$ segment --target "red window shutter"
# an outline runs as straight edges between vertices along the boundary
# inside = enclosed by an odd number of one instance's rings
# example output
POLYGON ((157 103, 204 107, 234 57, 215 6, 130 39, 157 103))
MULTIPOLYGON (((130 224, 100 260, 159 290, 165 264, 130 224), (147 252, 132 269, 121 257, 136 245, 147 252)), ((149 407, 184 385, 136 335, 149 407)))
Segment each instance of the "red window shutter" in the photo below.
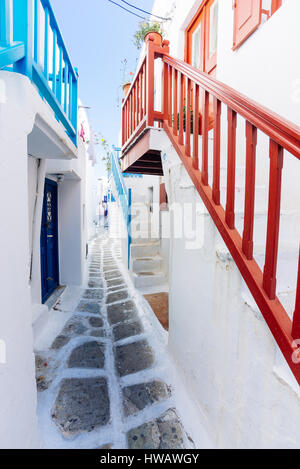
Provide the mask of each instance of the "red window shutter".
POLYGON ((257 29, 261 22, 262 8, 262 0, 234 0, 234 41, 233 48, 235 49, 241 45, 253 32, 257 29))

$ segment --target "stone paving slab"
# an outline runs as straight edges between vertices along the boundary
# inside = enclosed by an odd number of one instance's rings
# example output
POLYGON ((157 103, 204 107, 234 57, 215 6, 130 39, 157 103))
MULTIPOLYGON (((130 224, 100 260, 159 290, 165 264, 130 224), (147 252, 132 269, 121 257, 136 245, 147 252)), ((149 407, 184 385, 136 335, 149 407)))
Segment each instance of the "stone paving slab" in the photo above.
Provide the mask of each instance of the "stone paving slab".
POLYGON ((84 312, 97 315, 100 314, 101 310, 101 308, 98 302, 86 301, 80 301, 80 302, 75 310, 79 312, 84 312))
POLYGON ((105 264, 103 268, 103 272, 108 272, 118 270, 117 264, 107 264, 107 265, 105 264))
POLYGON ((120 322, 128 321, 129 320, 136 320, 138 319, 137 310, 133 301, 129 300, 126 301, 126 302, 110 305, 107 308, 107 310, 108 320, 111 325, 114 325, 120 322))
POLYGON ((88 287, 91 288, 103 288, 103 280, 101 279, 90 279, 88 283, 88 287))
POLYGON ((120 278, 122 278, 121 273, 119 270, 113 270, 115 271, 106 272, 104 275, 105 279, 108 280, 120 278))
POLYGON ((128 291, 127 289, 116 292, 108 293, 106 301, 107 304, 109 304, 121 301, 122 300, 126 300, 124 299, 128 298, 128 291))
POLYGON ((104 345, 96 341, 89 341, 73 349, 68 361, 68 368, 95 368, 100 369, 104 368, 105 362, 104 345))
POLYGON ((166 384, 160 381, 151 381, 153 382, 139 384, 123 388, 123 405, 124 415, 127 416, 135 414, 154 403, 164 400, 170 397, 170 391, 166 384))
POLYGON ((124 345, 116 346, 115 349, 115 364, 117 372, 119 376, 124 376, 138 372, 151 367, 154 363, 154 356, 153 352, 151 348, 146 340, 140 341, 124 345))
POLYGON ((143 332, 143 328, 141 322, 139 321, 135 321, 135 322, 119 324, 113 327, 113 332, 114 340, 116 341, 140 334, 143 332))
POLYGON ((61 432, 66 436, 71 436, 81 432, 89 432, 108 423, 110 419, 110 414, 108 388, 106 378, 75 378, 63 380, 57 397, 55 403, 52 417, 61 432))
POLYGON ((91 317, 90 319, 89 317, 89 323, 91 327, 100 328, 98 327, 103 327, 103 323, 104 325, 102 318, 95 317, 91 317))
POLYGON ((128 432, 128 445, 129 449, 183 449, 184 447, 182 426, 174 409, 170 409, 159 418, 146 423, 128 432))
POLYGON ((71 339, 71 337, 70 336, 60 335, 58 336, 57 336, 53 343, 52 342, 51 349, 55 350, 59 350, 65 346, 71 339))
POLYGON ((99 301, 103 299, 104 295, 104 293, 103 289, 87 289, 83 294, 83 299, 88 299, 99 300, 99 301))
POLYGON ((106 281, 108 289, 109 288, 119 286, 126 286, 125 282, 124 281, 123 277, 118 277, 120 278, 108 280, 106 281))
POLYGON ((52 344, 51 349, 55 350, 59 350, 65 346, 71 339, 73 337, 85 334, 87 331, 87 327, 82 323, 82 319, 75 316, 69 320, 66 324, 61 332, 56 338, 52 344))

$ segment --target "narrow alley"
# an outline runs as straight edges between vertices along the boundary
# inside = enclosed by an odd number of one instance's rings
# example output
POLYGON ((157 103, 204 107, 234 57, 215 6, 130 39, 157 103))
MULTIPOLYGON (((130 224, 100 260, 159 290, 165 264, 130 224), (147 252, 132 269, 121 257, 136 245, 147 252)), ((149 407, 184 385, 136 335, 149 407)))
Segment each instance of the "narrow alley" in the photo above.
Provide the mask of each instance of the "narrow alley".
POLYGON ((192 443, 184 432, 176 411, 176 407, 171 391, 166 335, 151 310, 135 290, 120 263, 120 250, 117 242, 110 239, 106 233, 93 242, 89 259, 89 277, 85 288, 66 289, 54 307, 52 316, 55 327, 48 330, 47 335, 40 340, 39 351, 36 355, 36 374, 38 389, 38 412, 42 447, 47 448, 102 448, 159 449, 192 447, 192 443), (58 323, 63 329, 57 334, 58 323))

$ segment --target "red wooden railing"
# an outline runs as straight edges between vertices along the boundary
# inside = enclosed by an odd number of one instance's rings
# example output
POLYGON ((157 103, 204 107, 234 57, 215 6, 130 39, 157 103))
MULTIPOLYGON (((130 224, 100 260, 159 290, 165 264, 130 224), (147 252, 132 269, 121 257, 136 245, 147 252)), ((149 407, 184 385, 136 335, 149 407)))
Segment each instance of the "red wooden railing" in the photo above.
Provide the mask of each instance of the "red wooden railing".
POLYGON ((300 385, 300 364, 294 363, 292 357, 295 350, 294 339, 300 339, 300 257, 295 310, 293 322, 289 317, 276 295, 277 259, 278 255, 283 157, 285 150, 300 160, 300 128, 213 78, 182 61, 169 56, 168 42, 164 41, 160 47, 156 46, 150 36, 146 45, 146 56, 141 65, 123 105, 123 154, 143 129, 154 126, 156 121, 164 128, 194 184, 231 254, 294 375, 300 385), (270 170, 269 175, 269 194, 265 264, 263 272, 253 257, 254 210, 257 136, 258 130, 269 139, 270 170), (245 120, 246 157, 244 227, 242 237, 237 230, 235 223, 235 214, 236 136, 238 115, 245 120), (221 114, 223 105, 227 107, 228 135, 227 164, 227 183, 226 206, 222 207, 220 199, 221 114), (159 57, 163 62, 162 88, 162 112, 154 111, 154 60, 159 57), (213 121, 213 155, 212 188, 209 184, 208 146, 208 135, 211 127, 213 121), (199 137, 200 133, 202 137, 202 159, 199 163, 199 137))

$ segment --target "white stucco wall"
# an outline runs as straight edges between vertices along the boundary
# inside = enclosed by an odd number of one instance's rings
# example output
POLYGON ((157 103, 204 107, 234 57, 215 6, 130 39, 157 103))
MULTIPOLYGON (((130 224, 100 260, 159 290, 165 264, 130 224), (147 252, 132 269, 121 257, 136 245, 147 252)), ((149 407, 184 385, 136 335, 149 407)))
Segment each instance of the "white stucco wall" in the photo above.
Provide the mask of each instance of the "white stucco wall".
MULTIPOLYGON (((178 372, 191 401, 195 404, 193 416, 188 417, 183 400, 181 413, 197 444, 201 446, 201 441, 197 441, 201 425, 206 429, 213 446, 229 448, 296 448, 300 447, 300 434, 297 428, 300 410, 299 401, 299 387, 287 366, 270 332, 202 202, 167 137, 161 136, 161 147, 164 163, 164 171, 170 204, 177 204, 184 213, 184 205, 198 204, 193 213, 201 228, 198 238, 202 247, 191 248, 187 235, 178 238, 171 227, 170 260, 170 319, 169 346, 178 372), (195 421, 199 423, 199 431, 195 430, 195 421)), ((299 43, 299 29, 296 22, 300 12, 300 3, 296 0, 285 2, 272 18, 266 22, 236 51, 232 51, 233 29, 232 0, 220 0, 219 8, 217 80, 222 81, 295 123, 300 125, 299 102, 297 98, 297 82, 299 87, 300 68, 292 45, 299 43)), ((300 233, 298 167, 295 157, 286 154, 284 163, 281 235, 278 280, 282 292, 289 283, 293 290, 296 280, 297 255, 300 233)), ((184 31, 202 2, 191 0, 155 0, 153 12, 163 16, 171 14, 173 20, 165 24, 166 38, 170 40, 170 54, 184 59, 184 31)), ((263 222, 256 222, 255 239, 262 253, 265 242, 265 228, 268 187, 268 140, 259 135, 257 159, 257 209, 263 222)), ((239 120, 237 136, 237 182, 239 189, 237 200, 239 211, 243 208, 244 148, 244 123, 239 120)), ((223 107, 221 173, 224 196, 226 187, 226 109, 223 107)), ((284 303, 290 313, 294 310, 294 295, 284 303)), ((212 135, 210 135, 210 172, 212 167, 212 135)), ((263 265, 263 255, 258 260, 263 265)))
POLYGON ((187 429, 195 440, 196 447, 203 447, 203 441, 197 440, 204 427, 213 446, 220 448, 298 448, 300 444, 300 434, 297 423, 300 416, 299 387, 287 366, 259 310, 251 300, 251 296, 238 270, 176 153, 165 136, 160 143, 165 156, 164 169, 169 176, 167 186, 170 204, 177 207, 171 223, 170 262, 169 284, 170 288, 170 315, 169 348, 179 375, 194 408, 192 417, 186 410, 186 401, 178 401, 179 410, 187 429), (191 237, 187 229, 183 231, 183 236, 177 236, 174 228, 178 213, 183 213, 191 203, 193 207, 193 227, 200 226, 200 231, 191 237))
POLYGON ((26 77, 13 73, 0 71, 0 166, 1 170, 0 199, 1 224, 0 231, 0 291, 1 295, 0 336, 0 448, 31 448, 40 446, 37 431, 35 366, 33 349, 35 323, 43 310, 41 306, 40 283, 40 237, 41 217, 45 172, 45 158, 73 159, 77 157, 77 149, 67 136, 63 127, 56 119, 53 112, 26 77))

